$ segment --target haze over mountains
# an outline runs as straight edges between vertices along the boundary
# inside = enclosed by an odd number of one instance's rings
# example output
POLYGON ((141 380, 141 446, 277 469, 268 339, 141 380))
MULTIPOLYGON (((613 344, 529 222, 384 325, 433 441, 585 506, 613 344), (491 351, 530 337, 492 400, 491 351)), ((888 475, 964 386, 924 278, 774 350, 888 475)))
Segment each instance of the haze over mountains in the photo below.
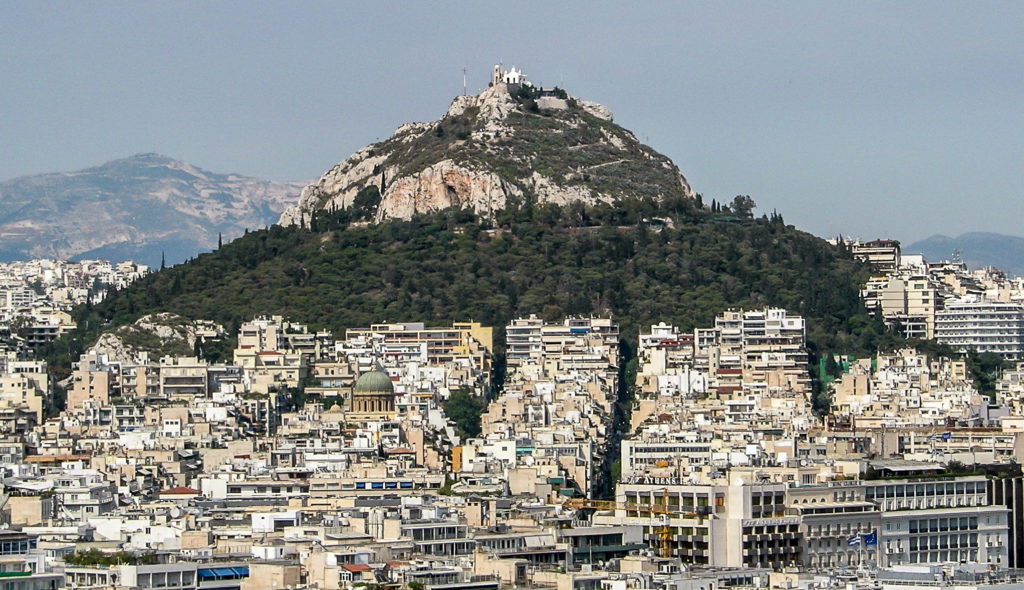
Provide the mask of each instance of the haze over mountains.
POLYGON ((954 253, 958 251, 962 260, 971 268, 980 268, 990 266, 1000 269, 1009 276, 1024 276, 1024 238, 1015 236, 985 232, 968 232, 953 238, 938 234, 902 247, 902 253, 907 254, 921 253, 928 261, 950 260, 954 258, 954 253))
POLYGON ((215 248, 221 235, 224 243, 243 234, 246 229, 257 229, 275 223, 285 207, 295 203, 304 183, 274 182, 232 174, 214 173, 162 155, 149 153, 136 155, 83 170, 26 176, 0 183, 0 261, 37 258, 133 260, 158 267, 163 255, 169 265, 215 248))

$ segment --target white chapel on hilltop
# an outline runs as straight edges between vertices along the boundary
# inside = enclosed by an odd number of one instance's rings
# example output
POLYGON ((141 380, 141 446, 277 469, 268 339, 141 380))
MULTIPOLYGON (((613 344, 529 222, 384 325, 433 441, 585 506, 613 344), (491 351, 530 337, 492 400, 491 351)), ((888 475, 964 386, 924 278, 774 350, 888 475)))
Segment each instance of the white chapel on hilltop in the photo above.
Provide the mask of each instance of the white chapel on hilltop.
POLYGON ((531 85, 527 77, 522 71, 515 68, 514 66, 503 72, 500 64, 495 65, 491 83, 494 85, 502 83, 508 84, 531 85))

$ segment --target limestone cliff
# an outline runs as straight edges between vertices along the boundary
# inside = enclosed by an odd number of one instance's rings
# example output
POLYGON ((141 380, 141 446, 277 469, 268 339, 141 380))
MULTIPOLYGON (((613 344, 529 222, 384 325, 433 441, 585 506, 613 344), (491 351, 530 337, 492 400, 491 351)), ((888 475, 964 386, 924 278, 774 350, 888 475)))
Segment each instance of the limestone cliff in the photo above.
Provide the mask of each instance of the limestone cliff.
POLYGON ((478 95, 456 97, 443 117, 431 123, 411 123, 400 126, 388 140, 367 146, 332 168, 316 182, 304 188, 297 204, 283 211, 279 224, 307 224, 316 210, 358 207, 373 221, 395 218, 408 219, 411 215, 454 207, 469 209, 487 218, 511 203, 533 198, 538 203, 615 203, 624 198, 639 197, 665 198, 673 196, 693 197, 693 190, 670 159, 641 144, 631 132, 613 123, 610 110, 599 104, 576 99, 559 90, 541 90, 528 85, 497 83, 478 95))
POLYGON ((205 322, 194 322, 172 313, 160 313, 143 316, 134 323, 121 326, 114 330, 103 333, 89 351, 94 354, 107 356, 110 361, 126 363, 139 362, 144 352, 150 360, 155 361, 166 355, 177 355, 186 356, 194 354, 197 340, 201 340, 199 333, 222 333, 224 328, 205 322))

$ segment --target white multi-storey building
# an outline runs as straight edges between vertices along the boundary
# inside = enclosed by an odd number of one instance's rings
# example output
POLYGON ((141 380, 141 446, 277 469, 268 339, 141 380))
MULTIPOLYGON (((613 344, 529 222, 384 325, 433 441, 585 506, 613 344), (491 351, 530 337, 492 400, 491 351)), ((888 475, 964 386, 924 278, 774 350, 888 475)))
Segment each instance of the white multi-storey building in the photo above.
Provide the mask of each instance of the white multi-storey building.
POLYGON ((880 565, 943 563, 952 562, 984 563, 1006 567, 1008 558, 1008 510, 1005 505, 989 503, 988 484, 984 476, 942 479, 934 478, 917 480, 873 481, 865 483, 865 499, 876 504, 881 511, 881 528, 879 541, 880 565))
POLYGON ((992 352, 1012 360, 1020 359, 1024 351, 1024 306, 1014 303, 963 300, 947 303, 944 310, 936 313, 935 326, 935 337, 938 342, 949 345, 960 351, 992 352))

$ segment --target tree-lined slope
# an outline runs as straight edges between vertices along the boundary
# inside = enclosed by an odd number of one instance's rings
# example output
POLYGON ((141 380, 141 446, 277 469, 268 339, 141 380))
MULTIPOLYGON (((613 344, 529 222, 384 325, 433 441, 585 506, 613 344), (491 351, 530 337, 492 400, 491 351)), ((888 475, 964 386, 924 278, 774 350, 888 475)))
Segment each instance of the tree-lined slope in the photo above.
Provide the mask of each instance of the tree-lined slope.
POLYGON ((297 205, 282 215, 282 225, 248 234, 210 253, 143 279, 95 308, 81 310, 79 325, 87 326, 72 349, 91 339, 101 327, 122 325, 143 315, 164 311, 221 322, 232 334, 239 323, 259 314, 280 314, 318 329, 342 330, 378 322, 421 321, 433 324, 472 319, 500 329, 516 316, 539 314, 553 320, 568 315, 612 314, 623 327, 627 342, 650 323, 666 321, 685 329, 711 325, 716 314, 729 307, 781 306, 806 316, 813 345, 852 352, 870 349, 883 330, 861 313, 858 291, 868 272, 843 249, 786 225, 780 216, 753 218, 750 197, 738 197, 731 206, 705 206, 670 160, 636 141, 632 133, 613 124, 608 109, 550 90, 497 83, 477 97, 457 97, 443 118, 433 123, 403 125, 390 139, 359 151, 305 189, 297 205))
POLYGON ((844 341, 846 331, 864 326, 856 293, 867 272, 843 250, 784 224, 780 217, 753 219, 716 214, 697 208, 689 198, 657 202, 632 201, 627 207, 541 206, 506 210, 494 226, 465 211, 454 210, 371 226, 350 224, 351 210, 316 216, 311 229, 276 227, 250 233, 212 253, 148 277, 88 312, 93 323, 123 324, 149 312, 170 311, 191 318, 211 318, 230 326, 258 314, 277 313, 335 331, 382 321, 421 321, 437 323, 471 318, 500 328, 516 315, 613 314, 628 330, 665 320, 687 329, 711 323, 715 314, 728 307, 778 305, 803 314, 810 320, 811 338, 823 346, 844 341))

